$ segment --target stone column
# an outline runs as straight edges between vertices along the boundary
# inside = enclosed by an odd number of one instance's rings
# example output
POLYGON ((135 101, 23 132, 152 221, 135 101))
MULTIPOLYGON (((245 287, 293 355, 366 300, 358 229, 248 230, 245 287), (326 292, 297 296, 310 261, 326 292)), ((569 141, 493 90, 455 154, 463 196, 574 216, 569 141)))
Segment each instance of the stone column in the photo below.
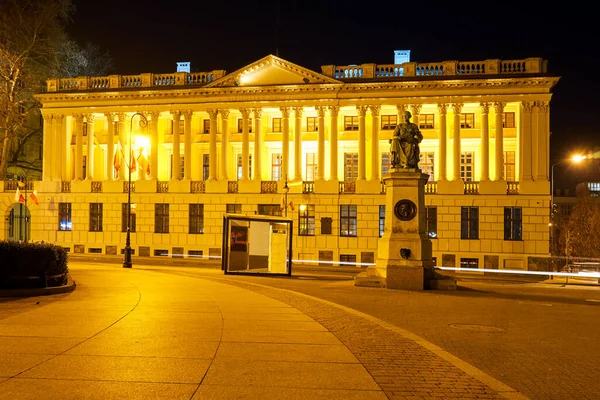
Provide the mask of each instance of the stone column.
POLYGON ((75 150, 75 180, 82 180, 83 178, 83 127, 84 119, 83 114, 77 114, 74 116, 75 120, 76 141, 75 150))
POLYGON ((316 109, 318 113, 318 130, 317 167, 317 171, 316 180, 324 180, 325 178, 324 170, 325 154, 325 124, 324 120, 326 107, 322 106, 318 106, 316 109))
POLYGON ((331 126, 330 135, 330 180, 339 180, 338 173, 338 122, 339 106, 329 106, 330 114, 330 122, 331 126))
POLYGON ((455 181, 461 180, 460 168, 461 154, 460 120, 461 112, 463 105, 461 104, 453 104, 453 119, 454 123, 453 140, 453 176, 452 180, 455 181))
POLYGON ((538 101, 536 104, 538 108, 538 124, 537 122, 538 130, 538 138, 537 147, 538 161, 537 170, 535 178, 536 181, 549 181, 549 148, 548 144, 550 135, 548 125, 548 118, 549 102, 545 101, 538 101))
POLYGON ((42 114, 44 119, 43 132, 43 142, 42 177, 42 181, 47 181, 51 180, 52 172, 52 135, 53 131, 52 127, 53 115, 49 114, 42 114))
POLYGON ((482 122, 481 131, 481 170, 480 181, 487 181, 490 179, 489 172, 489 107, 489 103, 482 102, 480 104, 481 118, 482 122))
POLYGON ((262 128, 262 109, 253 109, 254 119, 254 127, 255 125, 254 133, 255 137, 254 146, 254 158, 253 162, 254 166, 254 173, 253 175, 255 180, 262 180, 262 128))
POLYGON ((105 178, 103 179, 110 181, 114 180, 114 118, 115 114, 109 112, 105 114, 107 122, 107 149, 105 178))
POLYGON ((371 150, 371 170, 372 168, 371 179, 373 181, 380 181, 380 168, 379 145, 379 130, 380 126, 379 119, 380 105, 370 106, 372 118, 371 143, 372 143, 371 150))
POLYGON ((181 180, 180 165, 180 128, 179 123, 181 116, 181 111, 173 111, 171 112, 173 119, 173 152, 172 171, 172 175, 171 179, 177 181, 181 180))
POLYGON ((417 128, 419 125, 419 117, 422 106, 421 104, 413 104, 411 106, 412 122, 417 125, 417 128))
POLYGON ((52 167, 53 171, 52 180, 55 181, 61 181, 61 163, 65 161, 61 159, 63 141, 64 139, 62 133, 62 126, 65 115, 59 114, 58 115, 54 115, 52 127, 53 135, 52 143, 53 151, 52 158, 53 156, 52 167))
POLYGON ((505 179, 504 172, 504 157, 503 134, 503 111, 506 103, 496 102, 495 104, 494 102, 495 114, 495 159, 496 179, 497 181, 505 179))
POLYGON ((158 175, 158 155, 159 151, 158 140, 158 119, 161 112, 155 111, 150 112, 151 121, 149 122, 150 130, 151 147, 150 152, 150 179, 157 179, 158 175))
POLYGON ((227 108, 223 110, 220 110, 222 126, 221 154, 221 170, 220 179, 227 181, 229 180, 228 173, 229 162, 228 161, 228 153, 229 131, 228 120, 230 112, 227 108))
POLYGON ((211 181, 217 180, 217 117, 220 110, 214 109, 208 109, 207 111, 209 115, 210 121, 209 134, 210 132, 209 143, 209 149, 210 153, 209 158, 209 173, 208 180, 211 181))
POLYGON ((521 108, 522 116, 522 122, 520 132, 520 181, 530 181, 533 179, 532 170, 532 161, 533 157, 532 150, 532 120, 531 122, 533 102, 522 102, 521 108))
POLYGON ((242 175, 241 180, 245 181, 250 179, 249 172, 249 131, 250 109, 240 109, 242 116, 242 175))
POLYGON ((302 117, 303 107, 294 107, 295 118, 294 141, 294 157, 295 161, 294 168, 294 180, 302 180, 302 117))
POLYGON ((359 126, 358 145, 359 152, 358 159, 358 180, 366 180, 366 142, 365 121, 365 117, 368 106, 357 106, 359 126))
POLYGON ((446 119, 447 105, 448 104, 440 103, 438 104, 439 120, 439 164, 438 181, 446 181, 447 177, 447 123, 446 119))
POLYGON ((67 116, 65 115, 61 124, 60 134, 61 140, 61 147, 59 156, 61 160, 61 180, 67 182, 72 180, 72 175, 71 170, 72 166, 71 143, 72 133, 70 129, 68 129, 67 116))
POLYGON ((184 180, 191 180, 192 153, 192 128, 191 123, 192 121, 193 111, 187 109, 184 113, 184 180))
POLYGON ((398 114, 397 117, 397 123, 399 124, 403 122, 404 120, 404 113, 407 109, 409 107, 405 104, 399 104, 396 106, 398 114))
POLYGON ((288 175, 289 171, 289 121, 290 107, 281 107, 280 110, 282 114, 282 170, 282 175, 281 179, 287 180, 288 175))
POLYGON ((119 141, 119 145, 117 149, 120 153, 121 165, 118 176, 119 176, 119 180, 125 180, 127 168, 126 161, 129 159, 126 155, 126 145, 125 147, 127 137, 126 136, 126 123, 127 113, 118 113, 118 127, 119 141))
POLYGON ((93 114, 88 114, 85 116, 87 125, 87 155, 86 180, 93 180, 94 170, 94 150, 95 146, 94 139, 94 118, 93 114))

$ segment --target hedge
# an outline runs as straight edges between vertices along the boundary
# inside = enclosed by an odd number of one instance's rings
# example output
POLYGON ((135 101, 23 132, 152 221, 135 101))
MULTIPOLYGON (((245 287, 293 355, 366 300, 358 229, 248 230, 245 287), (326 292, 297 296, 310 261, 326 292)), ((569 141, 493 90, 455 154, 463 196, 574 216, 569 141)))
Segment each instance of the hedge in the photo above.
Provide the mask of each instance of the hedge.
POLYGON ((47 243, 24 243, 9 241, 0 241, 0 288, 5 289, 28 288, 37 288, 51 286, 60 286, 67 283, 68 271, 68 258, 66 250, 59 246, 47 243))

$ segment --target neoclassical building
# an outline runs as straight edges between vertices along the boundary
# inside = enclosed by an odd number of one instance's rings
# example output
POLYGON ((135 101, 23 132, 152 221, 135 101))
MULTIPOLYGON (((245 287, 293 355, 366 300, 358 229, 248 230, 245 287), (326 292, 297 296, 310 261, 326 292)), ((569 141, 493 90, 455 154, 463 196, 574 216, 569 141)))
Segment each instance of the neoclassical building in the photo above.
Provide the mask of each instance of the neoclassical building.
MULTIPOLYGON (((40 205, 29 204, 31 239, 57 243, 77 253, 121 254, 126 243, 128 190, 131 190, 131 243, 136 256, 221 256, 223 213, 234 213, 286 215, 294 220, 293 259, 373 263, 386 214, 382 180, 389 167, 389 139, 406 109, 423 134, 420 168, 430 175, 426 196, 428 230, 437 265, 500 268, 533 268, 540 258, 549 256, 549 108, 551 90, 560 78, 548 73, 546 61, 535 57, 522 60, 447 61, 435 63, 367 64, 352 66, 325 65, 317 72, 269 55, 232 73, 220 70, 203 73, 144 74, 129 76, 84 77, 48 80, 47 92, 38 95, 44 119, 43 180, 35 183, 40 205)), ((4 184, 3 212, 8 216, 15 204, 13 185, 4 184)), ((10 218, 0 221, 8 238, 10 218)))

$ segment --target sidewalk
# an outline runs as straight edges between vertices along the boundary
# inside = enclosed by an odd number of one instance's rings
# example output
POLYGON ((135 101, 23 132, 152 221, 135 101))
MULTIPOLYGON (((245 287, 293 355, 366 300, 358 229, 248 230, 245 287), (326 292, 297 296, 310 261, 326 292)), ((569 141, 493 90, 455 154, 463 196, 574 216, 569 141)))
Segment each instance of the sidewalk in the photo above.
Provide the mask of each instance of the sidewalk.
POLYGON ((407 332, 355 311, 301 294, 228 279, 217 270, 208 270, 206 277, 186 275, 185 270, 125 269, 112 266, 76 265, 70 272, 78 287, 73 293, 53 296, 39 305, 0 320, 0 399, 233 399, 370 399, 523 398, 520 394, 437 347, 407 332))

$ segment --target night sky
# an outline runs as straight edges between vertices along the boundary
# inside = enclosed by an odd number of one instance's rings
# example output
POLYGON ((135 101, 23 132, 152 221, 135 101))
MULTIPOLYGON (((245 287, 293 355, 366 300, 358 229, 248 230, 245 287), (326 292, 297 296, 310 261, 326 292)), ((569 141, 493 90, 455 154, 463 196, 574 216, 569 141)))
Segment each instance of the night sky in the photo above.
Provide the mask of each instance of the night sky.
MULTIPOLYGON (((445 2, 438 5, 431 1, 416 2, 335 0, 309 1, 292 0, 200 1, 181 0, 168 2, 131 0, 73 0, 77 10, 68 29, 77 42, 93 42, 110 53, 114 61, 116 74, 162 73, 175 71, 177 61, 191 61, 192 72, 224 69, 231 72, 278 50, 280 57, 319 72, 321 65, 332 64, 393 63, 393 51, 397 49, 411 49, 411 61, 430 62, 449 60, 474 61, 489 59, 520 59, 530 57, 541 57, 549 60, 549 72, 562 78, 554 90, 551 106, 551 162, 556 162, 572 153, 600 149, 600 58, 600 29, 592 11, 580 6, 573 7, 557 6, 549 2, 445 2)), ((556 179, 564 171, 575 179, 585 172, 579 167, 575 168, 564 165, 556 168, 556 179)))

